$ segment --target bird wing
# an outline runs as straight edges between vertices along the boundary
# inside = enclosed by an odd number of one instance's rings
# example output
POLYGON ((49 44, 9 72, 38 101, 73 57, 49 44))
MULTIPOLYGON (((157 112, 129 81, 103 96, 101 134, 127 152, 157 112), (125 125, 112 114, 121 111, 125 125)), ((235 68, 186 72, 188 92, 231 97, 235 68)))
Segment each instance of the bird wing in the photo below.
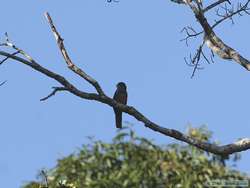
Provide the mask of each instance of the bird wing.
POLYGON ((120 103, 125 104, 127 104, 127 93, 125 92, 118 92, 116 91, 114 95, 113 99, 120 103))

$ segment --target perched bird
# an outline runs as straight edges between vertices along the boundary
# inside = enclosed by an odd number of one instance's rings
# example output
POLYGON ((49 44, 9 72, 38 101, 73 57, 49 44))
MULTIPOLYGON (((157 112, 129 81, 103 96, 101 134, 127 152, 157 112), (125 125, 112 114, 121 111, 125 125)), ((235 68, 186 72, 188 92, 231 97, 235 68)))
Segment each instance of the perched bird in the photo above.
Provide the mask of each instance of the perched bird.
MULTIPOLYGON (((126 105, 127 103, 127 93, 126 88, 127 88, 125 83, 123 82, 119 82, 116 86, 117 88, 114 94, 113 99, 119 103, 124 104, 126 105)), ((114 108, 112 109, 114 109, 116 124, 116 128, 122 128, 122 111, 118 110, 120 109, 114 108)))

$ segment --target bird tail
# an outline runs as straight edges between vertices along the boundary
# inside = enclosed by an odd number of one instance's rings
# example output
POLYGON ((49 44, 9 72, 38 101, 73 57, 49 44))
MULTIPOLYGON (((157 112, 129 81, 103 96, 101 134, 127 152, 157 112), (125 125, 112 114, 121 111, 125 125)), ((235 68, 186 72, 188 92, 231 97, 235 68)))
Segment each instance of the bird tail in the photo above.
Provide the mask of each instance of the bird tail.
POLYGON ((116 112, 115 115, 116 124, 116 128, 122 128, 122 112, 116 112))

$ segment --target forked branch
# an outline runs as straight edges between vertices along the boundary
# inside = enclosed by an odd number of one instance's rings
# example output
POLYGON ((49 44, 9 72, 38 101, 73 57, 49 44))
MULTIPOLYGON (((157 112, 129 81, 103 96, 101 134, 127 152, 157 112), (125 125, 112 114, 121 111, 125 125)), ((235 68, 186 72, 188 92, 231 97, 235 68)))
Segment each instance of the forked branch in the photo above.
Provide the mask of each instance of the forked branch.
POLYGON ((95 87, 96 91, 101 95, 104 95, 104 93, 102 89, 97 81, 87 74, 81 69, 74 64, 72 62, 65 48, 62 37, 61 37, 53 23, 53 22, 48 12, 46 12, 45 15, 49 24, 54 35, 59 48, 64 58, 66 63, 67 63, 69 69, 70 69, 78 75, 84 79, 88 82, 95 87))
MULTIPOLYGON (((188 7, 190 7, 196 19, 202 28, 202 32, 196 33, 194 29, 190 26, 185 28, 186 36, 184 39, 187 44, 187 40, 195 37, 202 33, 203 33, 203 41, 212 52, 212 56, 209 57, 213 57, 213 53, 217 55, 221 58, 227 60, 231 60, 243 66, 246 70, 250 71, 250 61, 242 56, 241 54, 234 49, 228 45, 224 43, 222 39, 220 39, 214 31, 214 28, 225 21, 229 19, 234 23, 233 17, 236 15, 244 15, 242 14, 250 15, 250 0, 248 0, 243 3, 239 0, 237 5, 235 9, 234 3, 232 3, 228 0, 219 0, 209 5, 203 9, 198 2, 201 0, 182 0, 188 7), (217 7, 219 7, 216 12, 216 15, 220 18, 214 22, 211 26, 209 22, 205 14, 205 13, 217 7), (224 3, 223 7, 221 5, 224 3), (222 9, 222 14, 221 12, 222 9)), ((214 61, 211 58, 211 60, 203 53, 203 56, 206 62, 214 61)), ((192 77, 197 69, 197 66, 194 66, 194 70, 192 75, 192 77)), ((200 65, 201 58, 196 64, 196 65, 200 65)), ((189 65, 193 63, 191 58, 189 65)), ((204 52, 200 50, 200 54, 201 53, 204 52)))

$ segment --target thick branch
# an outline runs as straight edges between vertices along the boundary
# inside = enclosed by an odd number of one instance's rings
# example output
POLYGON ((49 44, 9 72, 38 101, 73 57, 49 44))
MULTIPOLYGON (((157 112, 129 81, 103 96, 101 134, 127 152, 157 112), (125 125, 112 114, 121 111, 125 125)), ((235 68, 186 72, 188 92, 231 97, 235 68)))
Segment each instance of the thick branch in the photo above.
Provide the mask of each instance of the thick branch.
POLYGON ((190 7, 195 15, 195 16, 202 27, 204 31, 204 41, 211 50, 216 54, 223 59, 232 60, 233 60, 238 63, 242 66, 247 70, 250 71, 250 61, 245 58, 235 50, 229 46, 227 45, 217 36, 208 22, 202 11, 201 11, 196 7, 195 6, 190 4, 190 7))
POLYGON ((0 51, 0 55, 10 58, 26 65, 29 66, 35 70, 55 80, 61 84, 66 88, 72 93, 78 96, 83 96, 81 97, 86 99, 93 100, 99 95, 92 93, 87 93, 79 90, 72 84, 68 81, 62 76, 51 71, 45 68, 40 65, 34 60, 31 57, 30 61, 3 51, 0 51))
POLYGON ((197 37, 198 36, 202 34, 204 32, 202 31, 198 32, 197 33, 195 29, 189 26, 185 27, 181 30, 181 32, 185 32, 186 35, 187 36, 179 41, 185 41, 187 46, 188 46, 188 39, 197 37))

